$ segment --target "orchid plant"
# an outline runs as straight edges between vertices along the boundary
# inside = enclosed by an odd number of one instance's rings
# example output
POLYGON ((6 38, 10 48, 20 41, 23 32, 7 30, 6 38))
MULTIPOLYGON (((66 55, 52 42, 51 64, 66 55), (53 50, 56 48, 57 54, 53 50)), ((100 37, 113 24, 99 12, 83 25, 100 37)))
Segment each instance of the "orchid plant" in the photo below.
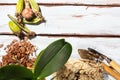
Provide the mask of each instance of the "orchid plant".
POLYGON ((57 71, 66 63, 70 56, 72 51, 72 47, 70 43, 66 42, 64 39, 60 39, 58 40, 57 40, 52 43, 47 47, 40 52, 36 58, 35 64, 34 65, 32 69, 33 70, 28 69, 25 67, 18 65, 8 65, 0 68, 0 80, 42 80, 46 78, 48 76, 57 71))

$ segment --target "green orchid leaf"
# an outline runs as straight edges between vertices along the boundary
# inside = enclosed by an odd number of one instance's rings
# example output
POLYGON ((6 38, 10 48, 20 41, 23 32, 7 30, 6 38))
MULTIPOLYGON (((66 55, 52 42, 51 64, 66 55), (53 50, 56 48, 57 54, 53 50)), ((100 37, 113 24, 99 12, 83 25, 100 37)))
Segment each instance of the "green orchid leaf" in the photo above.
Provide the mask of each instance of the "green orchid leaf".
POLYGON ((21 14, 24 8, 24 0, 18 0, 17 4, 16 5, 16 12, 14 13, 18 14, 21 14))
POLYGON ((38 55, 36 60, 35 61, 34 65, 32 66, 34 67, 32 71, 34 72, 34 68, 35 68, 40 58, 44 51, 44 48, 38 55))
POLYGON ((17 21, 16 18, 15 18, 8 14, 8 16, 18 27, 27 33, 28 33, 32 32, 25 26, 21 26, 17 21))
POLYGON ((10 29, 14 34, 19 35, 21 31, 21 30, 13 21, 9 21, 9 27, 10 29))
POLYGON ((70 44, 66 43, 68 44, 64 44, 66 45, 64 46, 63 47, 51 60, 45 67, 41 72, 42 73, 38 76, 41 78, 48 76, 54 72, 60 69, 67 61, 70 56, 71 51, 72 53, 72 48, 70 44))
POLYGON ((5 66, 1 68, 0 69, 0 80, 32 80, 33 79, 33 75, 32 71, 28 69, 25 67, 20 66, 16 65, 8 65, 10 66, 5 66))
POLYGON ((60 39, 60 40, 55 41, 52 43, 45 49, 44 50, 42 53, 43 54, 39 57, 37 57, 37 59, 35 63, 34 69, 33 73, 34 71, 34 76, 37 77, 41 78, 40 79, 50 75, 51 74, 56 71, 60 69, 67 61, 70 56, 72 51, 72 47, 69 43, 65 42, 65 41, 64 39, 60 39))
POLYGON ((35 17, 33 20, 29 21, 28 21, 24 19, 23 20, 24 23, 27 24, 38 24, 44 20, 44 18, 35 17))

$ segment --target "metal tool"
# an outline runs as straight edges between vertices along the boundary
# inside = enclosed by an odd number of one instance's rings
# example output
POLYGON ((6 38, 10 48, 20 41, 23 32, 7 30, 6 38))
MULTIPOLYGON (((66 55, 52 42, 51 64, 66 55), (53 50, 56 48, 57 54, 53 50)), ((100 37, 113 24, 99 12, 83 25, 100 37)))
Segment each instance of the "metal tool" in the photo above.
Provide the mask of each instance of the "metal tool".
POLYGON ((78 52, 81 58, 83 58, 83 59, 96 60, 99 59, 100 62, 104 69, 109 74, 114 77, 116 80, 120 80, 120 74, 112 68, 105 64, 104 62, 102 62, 104 60, 104 58, 106 58, 106 56, 103 55, 103 54, 99 53, 96 50, 94 50, 95 49, 89 48, 88 50, 85 50, 85 49, 78 49, 78 52), (101 55, 100 54, 101 54, 101 55), (102 56, 101 56, 102 55, 102 56))
POLYGON ((95 55, 102 58, 103 59, 105 59, 108 63, 109 64, 117 71, 120 73, 120 65, 118 65, 115 61, 111 59, 99 52, 91 48, 89 48, 87 49, 95 55))
POLYGON ((97 57, 91 56, 91 53, 87 50, 83 49, 78 49, 78 52, 81 58, 86 59, 93 60, 97 57))

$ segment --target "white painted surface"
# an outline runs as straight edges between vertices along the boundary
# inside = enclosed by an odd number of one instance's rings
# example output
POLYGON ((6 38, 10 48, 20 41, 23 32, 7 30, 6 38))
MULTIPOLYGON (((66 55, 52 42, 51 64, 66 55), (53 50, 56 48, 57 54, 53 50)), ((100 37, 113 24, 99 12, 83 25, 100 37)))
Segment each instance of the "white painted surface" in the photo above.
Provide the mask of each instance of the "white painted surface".
MULTIPOLYGON (((89 47, 93 48, 104 54, 118 62, 120 65, 120 46, 119 41, 120 43, 120 38, 74 38, 70 37, 68 38, 62 37, 56 38, 58 37, 54 38, 56 37, 37 37, 33 39, 32 38, 31 42, 38 47, 39 51, 38 49, 38 53, 43 49, 49 44, 54 41, 58 39, 65 38, 66 41, 70 42, 73 48, 72 56, 70 57, 79 58, 77 50, 80 49, 87 49, 89 47)), ((3 52, 2 52, 5 46, 10 43, 13 39, 18 39, 18 38, 11 36, 0 36, 0 44, 4 44, 4 47, 2 48, 0 48, 0 54, 3 54, 3 52)))
MULTIPOLYGON (((104 38, 76 38, 68 37, 70 38, 65 38, 65 40, 70 43, 71 43, 71 44, 73 48, 73 49, 72 53, 71 58, 74 58, 79 59, 80 58, 77 51, 79 49, 87 49, 89 47, 93 48, 101 52, 107 56, 111 58, 116 61, 116 62, 120 64, 120 56, 119 58, 120 54, 120 44, 117 44, 120 42, 120 38, 106 38, 108 39, 104 38)), ((57 38, 51 37, 47 38, 49 37, 37 37, 31 40, 32 44, 36 45, 38 48, 37 54, 38 53, 43 49, 47 47, 48 45, 49 44, 54 41, 58 39, 64 38, 64 37, 57 38)), ((4 47, 2 48, 0 48, 0 55, 4 55, 5 54, 4 50, 3 50, 5 46, 9 44, 13 39, 17 39, 16 37, 10 36, 2 36, 1 35, 0 40, 1 38, 0 43, 4 44, 4 47)), ((113 80, 112 78, 111 80, 113 80)))
MULTIPOLYGON (((36 32, 37 33, 48 33, 56 34, 67 33, 86 34, 120 34, 120 7, 106 8, 89 7, 90 8, 86 9, 88 7, 73 6, 63 6, 51 7, 41 6, 42 13, 46 20, 46 23, 42 23, 42 24, 36 26, 34 25, 25 25, 27 26, 32 30, 36 32)), ((12 14, 10 15, 14 16, 15 10, 15 6, 0 6, 0 11, 1 15, 0 16, 0 32, 4 32, 2 31, 8 32, 12 32, 9 30, 8 23, 10 20, 7 16, 7 14, 12 14)))
MULTIPOLYGON (((25 25, 27 26, 33 31, 34 31, 37 33, 56 34, 97 34, 116 34, 116 35, 120 34, 120 7, 101 7, 103 8, 98 7, 94 7, 78 6, 50 6, 52 7, 45 6, 41 6, 41 8, 43 15, 45 18, 47 22, 36 26, 34 25, 25 25)), ((103 53, 114 60, 118 63, 120 64, 120 43, 120 38, 76 38, 71 37, 67 38, 63 37, 43 37, 39 36, 41 37, 37 37, 31 40, 32 43, 38 47, 38 52, 43 49, 50 43, 60 38, 65 38, 66 40, 67 41, 71 43, 73 47, 72 58, 79 58, 79 56, 77 52, 77 49, 82 48, 82 49, 86 49, 89 47, 94 48, 103 53)), ((7 16, 7 14, 10 14, 14 16, 15 10, 15 6, 13 5, 7 5, 1 6, 0 4, 0 33, 3 32, 11 32, 8 26, 8 23, 10 19, 7 16)), ((37 2, 42 3, 71 3, 82 4, 80 3, 89 4, 120 4, 120 0, 76 0, 36 0, 37 2)), ((5 51, 4 53, 4 47, 11 42, 14 39, 16 39, 16 37, 10 36, 0 36, 0 43, 4 44, 4 46, 3 48, 0 48, 0 55, 4 55, 5 51)), ((16 0, 10 0, 12 1, 6 0, 0 0, 0 3, 15 3, 18 1, 16 0)))
MULTIPOLYGON (((37 2, 42 3, 71 3, 82 4, 80 3, 87 4, 120 4, 120 0, 36 0, 37 2)), ((15 3, 19 0, 10 0, 12 1, 6 0, 0 0, 0 3, 15 3)))

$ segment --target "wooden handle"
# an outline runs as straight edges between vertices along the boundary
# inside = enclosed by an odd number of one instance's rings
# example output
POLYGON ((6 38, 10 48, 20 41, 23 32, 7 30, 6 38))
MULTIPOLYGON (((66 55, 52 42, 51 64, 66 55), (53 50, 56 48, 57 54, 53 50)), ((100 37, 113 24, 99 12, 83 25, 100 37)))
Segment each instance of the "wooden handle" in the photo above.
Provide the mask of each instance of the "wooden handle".
POLYGON ((117 80, 120 80, 120 74, 117 72, 116 72, 104 63, 102 63, 102 65, 105 71, 112 76, 117 80))
POLYGON ((118 65, 115 61, 111 61, 109 64, 117 71, 120 73, 120 65, 118 65))

